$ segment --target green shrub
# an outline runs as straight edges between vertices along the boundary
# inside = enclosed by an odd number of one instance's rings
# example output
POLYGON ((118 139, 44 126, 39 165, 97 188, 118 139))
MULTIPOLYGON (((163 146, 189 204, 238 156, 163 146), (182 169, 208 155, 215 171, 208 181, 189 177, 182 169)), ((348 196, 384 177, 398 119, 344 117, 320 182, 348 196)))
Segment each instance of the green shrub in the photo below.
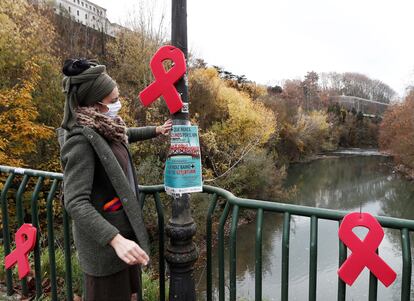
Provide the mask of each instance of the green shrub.
MULTIPOLYGON (((143 300, 148 301, 159 301, 159 284, 158 279, 152 271, 143 271, 142 274, 143 296, 143 300)), ((166 296, 168 296, 168 285, 166 288, 166 296)))

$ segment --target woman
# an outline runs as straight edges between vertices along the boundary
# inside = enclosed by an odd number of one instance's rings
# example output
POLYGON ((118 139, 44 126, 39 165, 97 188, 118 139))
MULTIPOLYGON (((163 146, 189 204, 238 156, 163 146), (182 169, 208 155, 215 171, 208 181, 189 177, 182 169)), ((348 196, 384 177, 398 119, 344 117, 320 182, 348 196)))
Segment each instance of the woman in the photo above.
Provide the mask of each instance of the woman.
POLYGON ((127 145, 130 143, 155 137, 160 134, 168 134, 172 126, 171 120, 159 127, 126 128, 125 123, 117 114, 121 106, 118 89, 114 80, 106 74, 106 67, 85 59, 75 60, 66 60, 63 68, 64 78, 63 83, 66 96, 64 118, 61 127, 67 130, 66 140, 61 151, 61 159, 64 172, 64 202, 66 210, 73 220, 73 233, 81 268, 84 273, 84 300, 104 301, 109 300, 129 301, 132 294, 138 292, 140 280, 140 265, 148 264, 148 239, 138 198, 137 182, 135 172, 127 145))

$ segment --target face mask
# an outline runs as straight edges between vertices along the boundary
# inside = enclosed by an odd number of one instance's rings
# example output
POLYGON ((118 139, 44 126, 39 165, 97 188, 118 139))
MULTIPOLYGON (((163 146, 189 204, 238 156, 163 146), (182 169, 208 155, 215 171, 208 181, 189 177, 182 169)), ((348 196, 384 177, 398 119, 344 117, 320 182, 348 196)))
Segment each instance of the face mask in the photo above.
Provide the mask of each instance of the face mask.
POLYGON ((108 109, 108 111, 104 113, 107 117, 108 116, 112 118, 115 118, 118 114, 118 113, 122 106, 120 100, 119 100, 114 103, 107 104, 103 104, 106 105, 108 109))

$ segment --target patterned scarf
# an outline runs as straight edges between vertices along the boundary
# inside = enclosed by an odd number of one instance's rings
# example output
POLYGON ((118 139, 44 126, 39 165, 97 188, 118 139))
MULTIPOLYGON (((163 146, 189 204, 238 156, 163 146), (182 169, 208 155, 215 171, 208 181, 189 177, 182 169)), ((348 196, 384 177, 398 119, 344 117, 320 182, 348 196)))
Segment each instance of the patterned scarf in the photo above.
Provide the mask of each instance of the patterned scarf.
POLYGON ((92 128, 107 140, 113 142, 123 142, 128 143, 127 130, 125 123, 120 116, 116 116, 114 119, 103 114, 99 112, 97 108, 93 107, 77 107, 76 110, 76 117, 78 125, 86 126, 92 128))

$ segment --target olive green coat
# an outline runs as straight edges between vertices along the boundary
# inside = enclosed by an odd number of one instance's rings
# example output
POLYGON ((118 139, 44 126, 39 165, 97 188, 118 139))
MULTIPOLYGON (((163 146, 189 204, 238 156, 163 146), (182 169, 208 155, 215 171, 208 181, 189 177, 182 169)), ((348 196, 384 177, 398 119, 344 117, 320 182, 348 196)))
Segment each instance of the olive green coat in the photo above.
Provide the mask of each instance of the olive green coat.
MULTIPOLYGON (((135 170, 133 173, 135 192, 106 140, 91 128, 76 126, 66 135, 66 141, 61 150, 61 159, 64 172, 64 201, 65 207, 73 222, 73 232, 75 244, 79 255, 81 269, 86 273, 93 276, 106 276, 117 272, 127 267, 126 263, 119 259, 114 250, 109 244, 115 235, 119 233, 124 236, 136 239, 138 244, 148 253, 148 237, 142 215, 141 207, 139 203, 135 170), (115 195, 120 198, 123 206, 123 210, 112 212, 102 212, 103 204, 115 195)), ((130 143, 156 137, 156 127, 128 128, 128 138, 130 143)))

